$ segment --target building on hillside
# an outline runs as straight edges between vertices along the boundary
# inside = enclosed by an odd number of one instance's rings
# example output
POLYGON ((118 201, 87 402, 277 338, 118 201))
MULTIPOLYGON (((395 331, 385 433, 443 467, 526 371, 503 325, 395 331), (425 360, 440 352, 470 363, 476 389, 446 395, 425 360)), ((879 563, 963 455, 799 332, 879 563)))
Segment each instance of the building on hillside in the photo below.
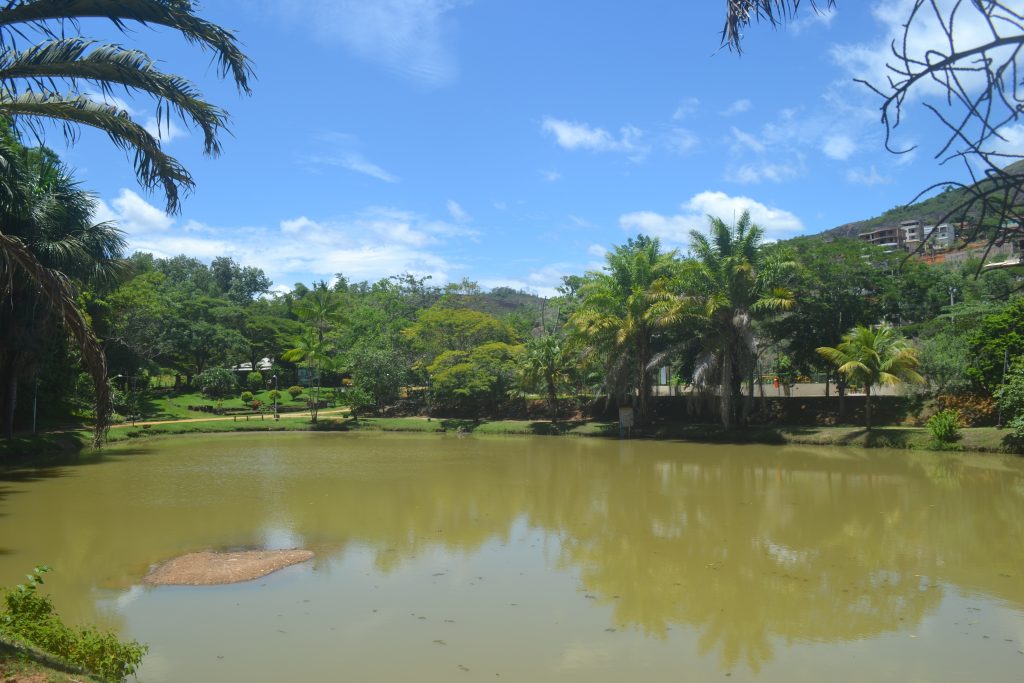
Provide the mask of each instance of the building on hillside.
POLYGON ((871 244, 890 250, 904 248, 904 233, 901 227, 883 227, 870 232, 861 233, 858 237, 862 240, 866 241, 871 244))

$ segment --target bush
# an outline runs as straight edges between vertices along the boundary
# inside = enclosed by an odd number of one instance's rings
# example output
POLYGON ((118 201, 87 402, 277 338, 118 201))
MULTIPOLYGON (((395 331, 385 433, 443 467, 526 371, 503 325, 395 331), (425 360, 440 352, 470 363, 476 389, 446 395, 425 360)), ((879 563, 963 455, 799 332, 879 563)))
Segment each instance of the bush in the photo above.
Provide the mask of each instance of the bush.
POLYGON ((352 417, 358 419, 358 413, 375 403, 373 396, 368 392, 361 388, 357 387, 350 387, 340 394, 338 401, 341 405, 349 407, 351 412, 352 417))
POLYGON ((957 441, 960 437, 960 416, 957 410, 944 410, 934 414, 927 422, 927 426, 931 434, 933 441, 943 444, 949 444, 957 441))
POLYGON ((270 400, 275 402, 280 401, 281 396, 281 392, 277 390, 271 390, 268 395, 270 400))
POLYGON ((65 625, 56 612, 49 598, 38 593, 38 586, 43 584, 42 575, 50 569, 44 566, 35 568, 28 577, 28 582, 6 591, 4 598, 6 609, 0 616, 0 634, 39 648, 105 679, 121 681, 135 673, 148 647, 135 641, 121 642, 112 632, 100 631, 92 627, 74 628, 65 625))
POLYGON ((287 389, 287 393, 290 394, 293 400, 297 400, 299 396, 301 396, 304 391, 302 387, 297 385, 293 385, 287 389))
POLYGON ((1018 446, 1024 445, 1024 357, 1020 357, 1015 362, 1003 385, 996 392, 996 397, 1004 420, 1013 433, 1014 439, 1018 446))
POLYGON ((246 383, 249 389, 253 392, 258 392, 264 388, 263 374, 258 371, 252 371, 247 374, 246 379, 246 383))
POLYGON ((205 396, 213 398, 220 398, 235 394, 237 390, 237 381, 233 372, 224 368, 211 368, 195 376, 195 385, 205 396))
POLYGON ((251 403, 254 399, 254 394, 250 391, 243 391, 240 396, 241 401, 247 404, 251 403))

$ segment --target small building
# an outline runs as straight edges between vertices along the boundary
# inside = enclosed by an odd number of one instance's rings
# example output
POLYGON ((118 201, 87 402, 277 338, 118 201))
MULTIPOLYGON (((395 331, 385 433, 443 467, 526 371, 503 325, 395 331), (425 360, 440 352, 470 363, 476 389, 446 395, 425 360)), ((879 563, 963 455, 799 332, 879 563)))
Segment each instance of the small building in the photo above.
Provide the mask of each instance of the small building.
POLYGON ((884 227, 872 231, 859 234, 858 238, 872 244, 886 249, 893 250, 904 247, 904 230, 900 227, 884 227))

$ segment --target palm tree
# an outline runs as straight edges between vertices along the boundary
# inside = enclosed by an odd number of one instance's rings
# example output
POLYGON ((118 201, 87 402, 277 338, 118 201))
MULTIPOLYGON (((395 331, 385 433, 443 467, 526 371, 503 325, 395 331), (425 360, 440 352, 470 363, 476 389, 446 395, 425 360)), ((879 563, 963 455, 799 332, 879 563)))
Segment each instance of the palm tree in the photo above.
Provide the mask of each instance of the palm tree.
POLYGON ((75 340, 95 385, 97 410, 94 441, 98 444, 105 430, 110 412, 105 359, 102 348, 78 305, 76 283, 109 281, 123 271, 122 251, 125 243, 119 230, 108 224, 92 224, 95 198, 80 189, 53 153, 45 149, 28 150, 20 146, 11 131, 0 128, 0 157, 5 161, 0 179, 0 223, 6 231, 0 234, 0 407, 4 436, 11 438, 19 378, 31 371, 40 340, 58 320, 75 340))
POLYGON ((541 386, 546 393, 549 413, 552 422, 557 421, 558 409, 557 389, 567 378, 571 365, 566 349, 564 336, 556 335, 546 335, 530 339, 525 346, 525 351, 521 361, 520 371, 522 383, 531 390, 541 386))
POLYGON ((652 340, 657 323, 655 306, 660 292, 668 286, 676 267, 676 251, 662 252, 659 239, 641 235, 607 253, 605 272, 591 273, 586 283, 580 288, 581 305, 569 321, 582 338, 588 354, 598 354, 603 357, 606 373, 606 386, 610 395, 624 394, 631 388, 638 392, 638 418, 643 421, 648 414, 647 402, 650 391, 651 361, 653 357, 652 340))
POLYGON ((327 370, 330 364, 333 347, 329 342, 324 340, 316 328, 307 326, 294 341, 294 347, 282 354, 282 359, 291 362, 299 362, 304 364, 311 374, 313 381, 313 389, 310 402, 311 423, 317 424, 322 371, 327 370))
POLYGON ((180 193, 195 186, 192 177, 180 163, 162 150, 160 141, 122 107, 92 98, 84 88, 101 93, 107 101, 118 87, 131 94, 144 93, 156 99, 156 118, 162 127, 168 126, 173 113, 203 132, 205 154, 215 156, 221 151, 219 137, 227 122, 227 112, 204 101, 193 84, 179 76, 163 73, 145 52, 97 42, 81 36, 66 37, 67 28, 79 29, 78 19, 105 18, 126 34, 131 24, 158 25, 178 31, 188 41, 215 53, 221 76, 231 78, 241 92, 250 93, 251 63, 241 51, 233 33, 198 17, 189 0, 9 0, 0 11, 0 111, 17 125, 39 132, 43 121, 57 121, 71 138, 82 125, 104 131, 116 146, 134 153, 134 166, 140 183, 149 190, 160 188, 167 199, 167 210, 172 213, 180 209, 180 193), (33 34, 40 42, 21 48, 18 41, 28 41, 33 34))
POLYGON ((707 386, 717 375, 721 418, 724 427, 731 428, 733 420, 733 398, 746 371, 751 370, 755 351, 753 323, 760 316, 792 308, 795 300, 792 292, 782 285, 796 265, 778 253, 770 253, 762 246, 764 230, 752 222, 747 211, 732 228, 719 218, 709 216, 710 237, 694 230, 690 232, 692 258, 685 260, 681 268, 679 286, 683 293, 676 297, 665 297, 658 307, 659 322, 668 325, 683 325, 694 332, 702 351, 694 371, 694 384, 707 386))
POLYGON ((837 347, 821 347, 816 350, 821 356, 837 366, 838 372, 845 376, 852 384, 864 386, 866 395, 865 414, 867 429, 871 430, 871 386, 897 385, 902 382, 919 384, 925 381, 915 369, 920 365, 914 348, 888 324, 882 324, 876 329, 866 326, 858 326, 849 331, 837 347))

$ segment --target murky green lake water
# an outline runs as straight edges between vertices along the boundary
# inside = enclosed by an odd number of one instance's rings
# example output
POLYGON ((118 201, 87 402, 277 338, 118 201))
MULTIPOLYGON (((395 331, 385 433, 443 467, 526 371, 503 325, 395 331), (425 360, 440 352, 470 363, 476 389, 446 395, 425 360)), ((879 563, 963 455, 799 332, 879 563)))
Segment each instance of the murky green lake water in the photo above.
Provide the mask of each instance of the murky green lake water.
POLYGON ((55 568, 46 584, 60 611, 74 622, 99 622, 152 646, 138 678, 143 682, 186 681, 643 681, 1020 681, 1024 667, 1024 459, 764 446, 745 447, 560 438, 467 438, 370 434, 279 434, 181 438, 111 449, 101 463, 0 478, 0 584, 12 585, 37 563, 55 568), (148 567, 188 551, 256 547, 309 547, 318 559, 248 583, 216 587, 141 587, 148 567))

